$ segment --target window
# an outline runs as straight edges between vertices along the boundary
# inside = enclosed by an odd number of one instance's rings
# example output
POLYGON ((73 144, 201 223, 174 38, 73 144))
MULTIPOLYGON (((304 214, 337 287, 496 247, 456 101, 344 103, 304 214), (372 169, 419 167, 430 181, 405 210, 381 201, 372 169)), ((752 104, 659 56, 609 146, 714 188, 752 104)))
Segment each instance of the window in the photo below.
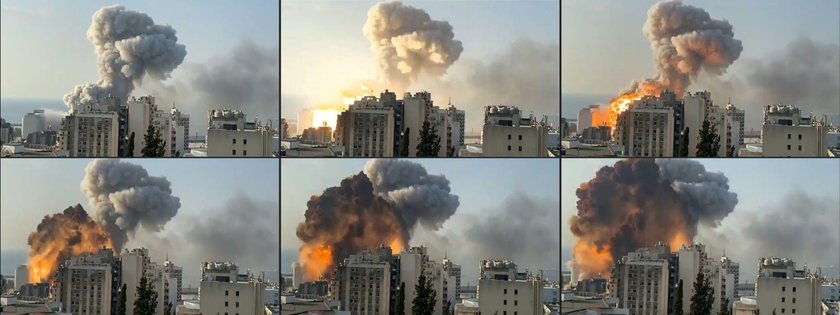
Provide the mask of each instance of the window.
POLYGON ((228 301, 225 301, 225 307, 228 307, 228 301))
POLYGON ((225 292, 225 296, 229 296, 227 295, 229 294, 227 290, 225 292))
POLYGON ((503 289, 503 294, 507 294, 507 289, 503 289))
POLYGON ((786 287, 784 285, 782 288, 782 292, 785 292, 786 287))
POLYGON ((232 144, 236 144, 236 140, 234 137, 232 140, 232 144))
POLYGON ((519 146, 518 149, 519 152, 522 152, 522 146, 519 146))
POLYGON ((787 145, 787 150, 789 151, 791 149, 791 145, 787 145))
POLYGON ((246 145, 247 145, 247 139, 243 139, 243 144, 246 145))
POLYGON ((802 139, 802 135, 800 133, 798 136, 799 141, 800 140, 802 139))
POLYGON ((800 145, 798 145, 798 151, 802 151, 802 146, 800 145))
POLYGON ((503 300, 503 305, 507 305, 507 300, 503 300))
POLYGON ((235 302, 235 307, 237 307, 238 309, 239 305, 239 302, 237 302, 239 301, 235 302))
POLYGON ((793 298, 792 301, 792 303, 796 303, 796 298, 793 298))
POLYGON ((243 156, 247 156, 247 150, 243 150, 243 156))
POLYGON ((234 148, 232 151, 232 155, 236 155, 236 151, 234 148))
POLYGON ((511 134, 508 134, 508 140, 511 140, 511 134))
POLYGON ((793 287, 792 290, 794 292, 796 292, 796 287, 793 287))
POLYGON ((518 305, 518 300, 514 300, 514 304, 515 306, 518 305))
POLYGON ((785 297, 782 297, 781 300, 782 303, 786 302, 785 301, 785 297))
POLYGON ((795 313, 795 309, 792 309, 792 313, 796 314, 795 313))
POLYGON ((791 134, 787 134, 787 139, 791 139, 791 134))
POLYGON ((518 139, 521 140, 522 140, 522 135, 518 135, 518 139))
POLYGON ((507 151, 511 151, 511 147, 509 144, 507 147, 507 151))
POLYGON ((785 309, 783 307, 781 310, 781 313, 785 314, 783 313, 785 313, 785 309))
POLYGON ((236 291, 236 296, 240 296, 239 291, 236 291))

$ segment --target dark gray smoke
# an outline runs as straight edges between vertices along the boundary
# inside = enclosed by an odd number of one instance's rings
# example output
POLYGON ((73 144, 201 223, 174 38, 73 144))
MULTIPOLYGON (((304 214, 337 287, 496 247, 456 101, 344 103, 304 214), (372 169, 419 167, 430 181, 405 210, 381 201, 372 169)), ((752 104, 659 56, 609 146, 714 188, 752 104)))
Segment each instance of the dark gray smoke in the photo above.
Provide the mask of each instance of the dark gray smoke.
POLYGON ((463 48, 462 43, 454 38, 453 28, 448 22, 432 20, 424 10, 402 4, 400 1, 378 3, 369 10, 367 19, 363 32, 370 42, 377 59, 380 71, 391 84, 397 84, 400 89, 405 89, 422 72, 436 76, 444 74, 448 68, 459 58, 463 48))
POLYGON ((840 220, 840 205, 834 200, 812 196, 800 191, 786 195, 778 205, 761 211, 762 215, 751 218, 742 233, 752 252, 765 256, 790 257, 797 261, 800 266, 806 263, 816 268, 816 263, 826 266, 833 264, 835 268, 840 268, 836 262, 840 262, 840 236, 837 232, 837 224, 840 220))
POLYGON ((376 159, 368 162, 365 166, 365 173, 372 183, 375 192, 396 206, 400 215, 408 228, 414 227, 418 221, 427 228, 435 230, 439 229, 443 223, 452 216, 459 205, 458 196, 450 194, 449 180, 440 175, 429 175, 421 165, 404 160, 376 159))
POLYGON ((279 219, 279 204, 255 199, 243 194, 238 194, 229 200, 224 207, 196 220, 191 226, 187 227, 186 240, 193 257, 201 257, 206 260, 213 260, 234 261, 241 266, 264 267, 279 269, 279 230, 277 226, 279 219))
POLYGON ((678 159, 659 159, 655 162, 659 166, 662 179, 671 182, 675 191, 679 193, 689 211, 688 215, 697 220, 710 226, 717 226, 723 218, 733 211, 738 202, 737 195, 729 191, 728 178, 721 173, 707 172, 704 166, 697 161, 678 159))
POLYGON ((840 106, 840 47, 836 44, 824 44, 818 43, 806 37, 802 37, 788 45, 783 53, 767 57, 750 63, 750 72, 747 76, 747 80, 756 100, 757 105, 782 103, 798 105, 802 110, 820 113, 837 113, 840 106))
POLYGON ((110 94, 125 100, 134 88, 134 84, 140 84, 145 74, 156 80, 166 79, 172 71, 182 63, 186 54, 185 46, 177 43, 176 31, 170 25, 159 25, 154 23, 153 19, 144 13, 127 10, 120 4, 99 9, 93 16, 92 21, 87 33, 88 40, 94 45, 98 60, 99 79, 97 83, 78 85, 64 96, 64 101, 72 113, 77 106, 101 100, 110 94))
POLYGON ((559 63, 560 49, 558 44, 541 44, 524 38, 513 43, 507 51, 485 63, 480 62, 476 63, 474 71, 468 76, 468 84, 474 94, 474 105, 480 112, 482 106, 494 104, 507 104, 519 106, 526 114, 532 110, 536 115, 558 113, 560 101, 560 82, 559 63))
POLYGON ((547 267, 553 266, 559 269, 560 265, 559 258, 560 239, 557 224, 560 219, 560 212, 558 203, 532 197, 527 195, 519 194, 505 200, 498 208, 485 211, 483 217, 478 219, 475 224, 467 228, 464 234, 466 240, 465 244, 469 247, 474 247, 473 251, 482 255, 486 258, 494 258, 515 260, 521 264, 537 265, 547 267))
POLYGON ((85 176, 81 184, 81 189, 88 199, 93 208, 93 217, 96 222, 105 227, 111 236, 115 250, 119 252, 128 240, 129 236, 133 236, 140 224, 146 229, 157 233, 170 219, 176 215, 180 206, 180 199, 172 194, 171 183, 164 177, 149 176, 148 172, 141 166, 117 160, 98 159, 91 162, 85 169, 85 176))
POLYGON ((667 88, 681 96, 701 68, 710 74, 721 75, 739 56, 743 49, 742 41, 735 39, 732 25, 727 20, 715 20, 703 9, 683 4, 678 0, 656 3, 648 12, 648 16, 643 31, 651 42, 657 74, 654 78, 641 81, 634 81, 622 94, 633 92, 643 92, 652 87, 656 90, 667 88))

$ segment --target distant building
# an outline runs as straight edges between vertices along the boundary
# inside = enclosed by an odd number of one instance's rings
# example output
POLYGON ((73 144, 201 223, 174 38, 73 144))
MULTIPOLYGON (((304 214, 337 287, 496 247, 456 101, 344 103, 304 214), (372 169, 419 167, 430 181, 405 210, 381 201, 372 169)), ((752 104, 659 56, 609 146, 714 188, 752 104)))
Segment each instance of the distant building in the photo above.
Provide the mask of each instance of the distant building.
POLYGON ((53 146, 57 143, 58 135, 58 131, 48 130, 33 132, 28 134, 26 142, 27 146, 53 146))
POLYGON ((22 138, 27 138, 30 133, 39 132, 47 130, 46 119, 44 113, 44 109, 36 109, 31 113, 26 113, 22 120, 21 130, 21 134, 22 138))
POLYGON ((199 290, 200 309, 202 314, 233 314, 238 313, 244 315, 263 315, 265 311, 264 291, 267 286, 262 280, 256 279, 249 274, 239 274, 237 265, 229 262, 203 262, 202 267, 202 278, 199 290))
POLYGON ((395 109, 390 106, 385 106, 375 96, 366 96, 358 100, 345 111, 339 115, 335 133, 336 144, 345 148, 344 157, 393 157, 395 153, 394 143, 395 129, 395 109))
POLYGON ((302 136, 302 140, 315 141, 319 143, 326 144, 330 143, 332 140, 332 135, 333 131, 331 127, 327 126, 322 126, 315 128, 308 128, 304 131, 302 136))
POLYGON ((212 157, 264 157, 273 155, 272 148, 272 135, 270 129, 255 122, 246 122, 244 112, 236 110, 222 109, 224 110, 209 110, 208 117, 209 124, 207 132, 206 144, 207 148, 207 156, 212 157))
POLYGON ((4 119, 0 118, 0 144, 4 144, 12 142, 14 138, 14 129, 11 124, 11 123, 5 121, 4 119))
POLYGON ((587 107, 582 109, 578 112, 577 121, 577 130, 580 131, 586 129, 586 128, 602 126, 606 121, 606 113, 600 110, 600 105, 591 105, 587 107))
POLYGON ((300 284, 297 288, 297 292, 296 297, 303 299, 322 299, 329 295, 329 285, 327 281, 314 281, 312 282, 305 282, 300 284))
POLYGON ((821 279, 802 270, 796 270, 794 261, 784 258, 760 258, 759 263, 759 273, 756 283, 756 299, 758 308, 761 314, 770 314, 775 310, 776 314, 817 314, 822 311, 821 292, 821 279))
POLYGON ((515 263, 511 261, 483 260, 480 266, 480 276, 478 288, 478 307, 481 314, 491 314, 501 312, 509 314, 542 314, 544 307, 543 303, 542 280, 526 276, 517 272, 515 263))
POLYGON ((704 121, 709 120, 712 130, 721 138, 720 149, 717 156, 723 157, 727 155, 728 149, 726 143, 728 126, 727 111, 713 104, 711 97, 711 92, 705 91, 690 93, 684 98, 684 127, 689 129, 689 141, 688 145, 689 157, 695 157, 697 151, 696 147, 700 140, 700 132, 704 121))
POLYGON ((292 265, 293 273, 293 278, 292 287, 297 289, 299 285, 303 283, 304 276, 302 267, 300 263, 296 262, 295 261, 292 265))
POLYGON ((728 121, 727 126, 726 146, 730 148, 734 146, 734 151, 733 155, 737 154, 740 148, 745 145, 744 138, 745 132, 744 128, 745 120, 745 111, 738 109, 730 102, 726 106, 726 117, 728 121))
POLYGON ((600 126, 596 127, 590 127, 583 130, 581 134, 580 142, 590 144, 600 144, 605 143, 610 141, 611 137, 611 128, 608 126, 600 126))
POLYGON ((547 138, 548 128, 543 124, 535 121, 534 116, 522 117, 520 110, 514 106, 499 106, 485 106, 485 119, 481 137, 483 153, 484 157, 548 157, 548 143, 547 138))
POLYGON ((173 303, 182 301, 182 297, 183 273, 183 268, 176 265, 167 259, 163 265, 164 271, 171 277, 176 278, 176 283, 172 284, 175 288, 176 293, 176 297, 173 303))
POLYGON ((16 268, 15 275, 15 279, 14 290, 20 290, 20 288, 24 285, 29 283, 29 273, 27 265, 21 265, 16 268))
POLYGON ((285 139, 290 136, 289 131, 289 124, 285 118, 281 118, 280 127, 280 139, 285 139))
POLYGON ((59 137, 59 147, 63 150, 67 151, 68 156, 73 157, 115 157, 119 156, 120 130, 120 117, 117 112, 100 110, 82 111, 76 111, 67 115, 62 122, 62 127, 59 137))
POLYGON ((799 108, 791 105, 766 105, 764 109, 764 119, 761 136, 762 144, 762 155, 766 157, 827 157, 827 128, 823 123, 814 121, 814 117, 803 117, 799 108))

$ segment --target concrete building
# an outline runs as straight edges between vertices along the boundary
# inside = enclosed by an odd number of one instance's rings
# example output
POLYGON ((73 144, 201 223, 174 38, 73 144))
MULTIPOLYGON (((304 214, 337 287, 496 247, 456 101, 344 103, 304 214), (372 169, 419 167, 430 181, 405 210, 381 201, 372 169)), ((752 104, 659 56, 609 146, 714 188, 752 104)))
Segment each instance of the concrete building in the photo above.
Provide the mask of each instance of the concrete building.
POLYGON ((674 108, 662 105, 662 100, 652 96, 647 96, 633 104, 618 116, 615 134, 616 144, 625 147, 625 156, 648 157, 669 157, 674 156, 674 131, 675 119, 674 108))
POLYGON ((119 269, 120 261, 115 258, 111 250, 103 248, 98 253, 89 253, 73 257, 67 260, 60 265, 55 277, 55 282, 52 288, 52 296, 61 303, 66 311, 75 314, 109 314, 116 309, 121 273, 119 269))
POLYGON ((448 258, 444 258, 441 263, 442 268, 446 272, 447 284, 448 282, 446 299, 450 302, 450 305, 454 307, 458 303, 460 299, 461 291, 461 266, 452 262, 448 258))
POLYGON ((670 306, 669 301, 669 272, 670 272, 667 247, 661 246, 653 250, 642 248, 623 257, 615 263, 612 274, 611 289, 612 295, 618 298, 618 307, 629 309, 631 314, 667 314, 670 306), (664 248, 665 252, 660 251, 664 248))
POLYGON ((591 105, 587 107, 580 110, 577 117, 577 130, 581 131, 587 128, 594 127, 598 127, 603 125, 606 121, 606 112, 602 112, 600 109, 600 105, 591 105))
POLYGON ((170 278, 175 278, 175 283, 171 286, 174 286, 176 294, 172 304, 178 304, 174 302, 181 302, 182 300, 183 271, 183 268, 174 264, 173 262, 169 261, 167 256, 167 260, 165 260, 163 265, 164 271, 170 278))
POLYGON ((245 114, 237 110, 221 109, 223 110, 210 110, 208 113, 208 119, 209 123, 207 131, 206 145, 207 149, 207 156, 212 157, 265 157, 273 155, 272 148, 272 132, 267 126, 263 126, 255 122, 249 122, 245 120, 245 114))
POLYGON ((776 314, 817 314, 822 312, 821 291, 821 279, 803 270, 796 270, 794 261, 784 258, 760 258, 759 263, 759 272, 756 282, 756 299, 758 308, 761 314, 771 314, 774 310, 776 314))
POLYGON ((4 144, 12 142, 14 138, 14 129, 11 124, 11 123, 5 121, 4 119, 0 118, 0 144, 4 144))
POLYGON ((319 143, 327 144, 331 142, 333 135, 333 131, 331 127, 327 126, 320 126, 316 128, 314 127, 305 129, 302 136, 302 140, 315 141, 319 143))
POLYGON ((827 127, 821 122, 814 121, 814 117, 803 117, 799 108, 791 105, 766 105, 764 109, 764 120, 761 133, 762 149, 762 155, 766 157, 825 157, 828 153, 827 127))
POLYGON ((419 143, 420 137, 419 137, 423 122, 427 120, 432 111, 433 103, 430 93, 425 91, 413 94, 406 92, 403 97, 404 109, 404 125, 403 130, 408 129, 408 134, 402 135, 408 139, 409 157, 416 157, 417 152, 416 148, 419 143))
POLYGON ((297 124, 296 129, 296 135, 302 135, 304 130, 305 130, 314 126, 312 125, 313 117, 312 110, 309 108, 303 108, 298 114, 297 124))
POLYGON ((740 148, 745 145, 744 138, 745 132, 744 128, 745 120, 745 111, 736 108, 730 101, 726 106, 727 132, 726 143, 727 147, 735 147, 733 154, 737 154, 740 148))
POLYGON ((293 264, 292 262, 293 277, 292 288, 297 289, 299 285, 304 282, 303 281, 304 273, 301 264, 298 262, 294 262, 293 264))
POLYGON ((543 287, 542 280, 524 275, 517 272, 515 263, 511 261, 483 260, 480 266, 480 277, 477 292, 479 313, 484 314, 507 314, 518 315, 542 313, 544 308, 542 291, 543 287))
POLYGON ((182 156, 190 151, 188 146, 189 126, 189 115, 181 112, 181 111, 175 108, 174 103, 167 118, 169 122, 165 123, 166 127, 165 132, 161 132, 168 137, 165 139, 167 148, 165 152, 165 156, 170 157, 175 157, 182 156))
POLYGON ((731 260, 726 256, 724 250, 724 255, 720 259, 721 267, 725 269, 727 273, 733 275, 733 280, 735 288, 733 292, 734 297, 739 297, 737 286, 740 282, 740 264, 731 260))
POLYGON ((547 138, 548 128, 543 124, 536 122, 533 116, 522 117, 520 110, 514 106, 485 106, 485 119, 481 136, 483 157, 548 157, 548 143, 547 138))
POLYGON ((146 275, 145 274, 151 263, 147 248, 139 248, 123 252, 121 256, 121 270, 122 268, 121 285, 126 285, 126 314, 133 314, 135 301, 137 296, 137 287, 140 283, 141 278, 146 275))
MULTIPOLYGON (((395 274, 396 264, 389 247, 381 247, 375 251, 364 251, 358 254, 351 255, 336 267, 333 277, 335 285, 330 288, 333 296, 341 302, 341 310, 349 311, 353 314, 368 315, 378 315, 391 314, 394 306, 392 299, 396 297, 396 289, 393 285, 396 279, 395 274)), ((409 301, 407 293, 404 301, 409 301)))
POLYGON ((29 147, 36 146, 34 147, 45 146, 53 146, 57 143, 58 139, 58 132, 53 130, 44 130, 46 131, 33 132, 27 135, 26 140, 26 145, 29 147))
MULTIPOLYGON (((399 254, 399 281, 405 284, 405 308, 404 312, 409 313, 413 305, 414 296, 416 296, 415 287, 421 274, 423 274, 425 266, 429 265, 430 262, 426 247, 421 246, 417 247, 412 247, 402 251, 399 254)), ((401 311, 395 310, 399 313, 401 311)))
POLYGON ((693 295, 693 289, 697 274, 705 269, 708 270, 711 262, 705 250, 705 246, 701 244, 692 244, 694 245, 681 247, 678 252, 678 279, 683 281, 683 313, 687 314, 691 303, 690 300, 693 295))
POLYGON ((821 286, 821 296, 823 301, 829 301, 836 302, 840 301, 840 282, 833 281, 831 282, 823 282, 821 286))
POLYGON ((600 144, 604 143, 609 142, 612 137, 611 127, 607 126, 600 126, 596 127, 591 127, 584 129, 580 135, 581 136, 580 141, 581 143, 592 144, 600 144))
POLYGON ((252 278, 246 279, 239 278, 230 282, 203 280, 200 285, 200 309, 202 314, 222 314, 261 315, 265 314, 264 292, 266 284, 261 281, 252 278))
POLYGON ((285 139, 289 137, 290 137, 289 131, 290 127, 289 124, 285 118, 281 118, 279 131, 280 133, 280 139, 285 139))
POLYGON ((733 303, 733 310, 732 315, 755 315, 758 308, 755 296, 741 296, 739 300, 733 303))
POLYGON ((21 265, 16 268, 15 274, 14 289, 15 290, 20 290, 21 286, 22 286, 29 283, 29 273, 27 265, 21 265))
POLYGON ((689 128, 689 141, 688 145, 689 157, 696 157, 696 147, 700 139, 700 131, 705 120, 710 121, 712 128, 721 140, 718 156, 725 157, 727 153, 726 138, 727 128, 726 110, 714 105, 711 97, 711 93, 707 91, 692 93, 688 93, 684 100, 684 128, 689 128))
POLYGON ((394 157, 395 113, 395 109, 391 106, 384 105, 375 96, 366 96, 356 101, 345 111, 340 114, 337 122, 335 139, 338 146, 345 147, 344 156, 349 157, 394 157))
POLYGON ((446 110, 449 122, 448 123, 451 127, 451 132, 448 138, 451 140, 449 142, 451 147, 455 147, 455 152, 458 152, 461 148, 465 148, 465 113, 463 110, 459 110, 454 106, 450 102, 446 110))
POLYGON ((116 112, 96 109, 89 111, 77 111, 69 114, 62 120, 62 128, 59 134, 59 146, 61 150, 66 150, 69 157, 115 157, 119 156, 120 132, 120 115, 116 112))
POLYGON ((46 119, 44 113, 44 109, 36 109, 31 113, 26 113, 22 120, 21 130, 21 134, 22 138, 27 138, 30 133, 43 131, 47 130, 46 119))

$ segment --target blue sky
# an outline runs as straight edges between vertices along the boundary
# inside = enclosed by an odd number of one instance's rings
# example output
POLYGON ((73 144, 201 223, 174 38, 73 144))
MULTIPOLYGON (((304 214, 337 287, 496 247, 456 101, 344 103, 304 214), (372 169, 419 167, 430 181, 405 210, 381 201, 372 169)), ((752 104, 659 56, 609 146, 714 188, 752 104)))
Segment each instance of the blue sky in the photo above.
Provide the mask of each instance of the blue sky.
MULTIPOLYGON (((617 0, 562 0, 561 83, 563 93, 616 93, 625 87, 631 80, 652 76, 654 72, 653 58, 647 38, 642 33, 648 10, 658 0, 621 1, 617 0), (619 50, 621 58, 615 57, 619 50)), ((827 1, 748 0, 742 1, 713 0, 684 0, 684 4, 699 7, 707 11, 713 19, 726 19, 733 25, 735 38, 743 41, 744 49, 739 60, 750 58, 763 58, 771 53, 781 51, 785 46, 801 36, 807 36, 816 41, 829 44, 840 44, 840 2, 831 0, 827 1)), ((737 60, 730 69, 732 73, 739 73, 737 60)))
MULTIPOLYGON (((2 199, 0 203, 2 211, 2 246, 3 250, 28 249, 26 239, 45 215, 55 213, 78 203, 90 212, 90 207, 79 187, 90 159, 2 159, 2 199)), ((177 232, 180 217, 201 217, 208 211, 215 211, 236 193, 241 192, 255 199, 278 202, 278 164, 276 160, 264 159, 239 160, 233 159, 192 159, 188 160, 132 159, 131 163, 142 165, 153 176, 164 176, 172 183, 173 195, 180 197, 181 205, 177 216, 166 226, 177 232)))
MULTIPOLYGON (((712 244, 712 246, 726 246, 727 252, 741 259, 742 280, 747 275, 753 278, 755 269, 756 253, 749 252, 749 248, 744 248, 738 233, 750 224, 748 219, 766 216, 775 212, 785 198, 793 193, 801 192, 814 197, 826 199, 834 203, 827 207, 834 213, 829 215, 827 221, 840 222, 840 162, 835 159, 769 159, 699 159, 707 171, 721 172, 729 178, 730 191, 737 193, 739 201, 734 211, 721 222, 721 227, 716 232, 727 234, 734 241, 729 244, 712 244)), ((615 165, 616 159, 563 159, 561 169, 562 173, 561 188, 561 245, 564 263, 570 259, 570 251, 574 244, 574 238, 569 229, 569 218, 577 212, 575 190, 583 183, 592 179, 596 171, 602 167, 615 165)), ((840 244, 836 244, 834 248, 825 248, 826 251, 834 251, 834 258, 840 256, 840 244)), ((840 275, 835 262, 825 261, 824 266, 835 264, 835 269, 827 271, 840 275)), ((801 209, 802 216, 814 209, 801 209)), ((700 236, 706 239, 710 239, 701 229, 700 236)), ((834 233, 838 233, 835 223, 834 233)), ((800 259, 799 266, 804 262, 800 259)), ((720 256, 720 252, 713 255, 720 256)))
MULTIPOLYGON (((245 1, 194 0, 176 1, 165 1, 161 0, 120 2, 104 1, 47 1, 43 0, 27 1, 3 0, 2 5, 2 97, 7 98, 60 98, 77 84, 95 82, 97 78, 95 55, 91 43, 85 38, 93 13, 101 7, 122 3, 127 9, 143 12, 151 16, 157 24, 170 24, 177 32, 178 42, 187 46, 187 55, 183 63, 201 63, 226 52, 244 39, 250 39, 263 47, 278 47, 278 2, 257 0, 245 1)), ((172 76, 177 76, 177 68, 172 76)))
MULTIPOLYGON (((455 240, 478 219, 495 214, 506 199, 519 194, 524 194, 537 199, 546 201, 553 205, 559 205, 558 186, 559 165, 557 160, 545 159, 475 159, 471 160, 457 159, 436 160, 430 159, 411 159, 420 164, 431 174, 443 175, 450 180, 452 193, 459 197, 460 206, 452 217, 444 223, 441 231, 429 232, 418 227, 411 244, 431 246, 430 253, 433 259, 442 259, 444 249, 429 242, 434 238, 430 234, 445 236, 455 240)), ((357 174, 362 171, 367 160, 361 159, 281 159, 281 247, 283 255, 296 255, 301 244, 295 234, 295 230, 298 224, 304 221, 306 203, 312 195, 320 195, 326 188, 337 186, 343 178, 357 174)), ((468 257, 464 250, 449 249, 449 257, 465 269, 464 274, 472 277, 479 260, 486 257, 468 257)), ((294 257, 281 257, 281 262, 294 261, 294 257)), ((521 209, 522 216, 528 216, 528 209, 521 209)), ((282 264, 281 270, 289 269, 288 265, 282 264)), ((556 220, 555 216, 545 220, 556 220)), ((527 260, 526 256, 519 260, 527 260)), ((552 264, 546 261, 542 264, 552 264)))

